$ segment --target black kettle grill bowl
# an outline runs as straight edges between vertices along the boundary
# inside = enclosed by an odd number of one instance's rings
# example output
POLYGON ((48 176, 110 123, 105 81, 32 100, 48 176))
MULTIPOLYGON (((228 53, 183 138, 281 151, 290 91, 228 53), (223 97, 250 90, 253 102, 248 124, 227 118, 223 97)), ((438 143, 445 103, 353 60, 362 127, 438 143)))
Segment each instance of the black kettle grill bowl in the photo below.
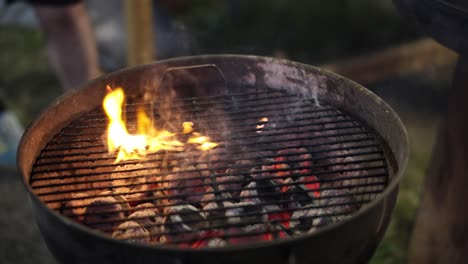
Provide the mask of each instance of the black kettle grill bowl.
POLYGON ((63 263, 246 263, 363 263, 369 260, 383 236, 390 219, 397 198, 398 186, 407 162, 408 154, 407 134, 398 116, 384 101, 360 85, 335 74, 310 66, 289 61, 262 57, 230 55, 198 56, 173 59, 127 69, 106 75, 90 82, 79 89, 65 94, 43 112, 27 129, 20 144, 18 156, 19 168, 28 189, 39 227, 51 252, 63 263), (383 190, 348 219, 325 226, 316 233, 269 241, 214 248, 185 249, 160 245, 142 245, 117 240, 80 224, 49 208, 39 197, 31 186, 31 176, 38 158, 45 147, 64 127, 101 105, 106 92, 106 85, 125 87, 126 94, 151 94, 154 89, 166 89, 163 84, 169 79, 172 86, 182 86, 186 78, 174 78, 170 73, 178 70, 187 73, 191 87, 187 91, 188 97, 201 93, 206 95, 212 92, 209 87, 215 83, 224 88, 218 91, 242 92, 243 87, 259 87, 311 99, 320 104, 330 105, 350 115, 369 128, 378 138, 388 163, 388 182, 383 190))

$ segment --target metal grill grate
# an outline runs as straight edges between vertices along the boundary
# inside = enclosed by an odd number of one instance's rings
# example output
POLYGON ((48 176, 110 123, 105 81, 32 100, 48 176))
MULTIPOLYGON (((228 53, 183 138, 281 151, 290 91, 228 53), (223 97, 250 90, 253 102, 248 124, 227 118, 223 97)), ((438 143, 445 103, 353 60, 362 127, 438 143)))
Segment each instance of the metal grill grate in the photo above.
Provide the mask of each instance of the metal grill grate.
POLYGON ((211 137, 213 141, 221 143, 217 148, 204 152, 188 146, 181 152, 161 152, 150 154, 143 160, 114 164, 115 155, 108 154, 104 138, 107 122, 102 110, 98 108, 84 115, 66 127, 51 140, 40 154, 33 169, 30 183, 34 191, 49 207, 78 222, 108 234, 115 238, 150 244, 176 245, 180 247, 213 247, 276 239, 314 232, 324 225, 346 219, 383 191, 388 182, 387 161, 382 149, 382 144, 368 128, 340 110, 328 105, 317 105, 313 100, 270 90, 260 91, 254 88, 246 93, 178 99, 166 105, 165 100, 143 103, 136 97, 128 99, 126 110, 127 125, 130 131, 136 131, 135 114, 137 107, 144 107, 155 115, 155 125, 173 130, 184 121, 193 121, 195 130, 211 137))

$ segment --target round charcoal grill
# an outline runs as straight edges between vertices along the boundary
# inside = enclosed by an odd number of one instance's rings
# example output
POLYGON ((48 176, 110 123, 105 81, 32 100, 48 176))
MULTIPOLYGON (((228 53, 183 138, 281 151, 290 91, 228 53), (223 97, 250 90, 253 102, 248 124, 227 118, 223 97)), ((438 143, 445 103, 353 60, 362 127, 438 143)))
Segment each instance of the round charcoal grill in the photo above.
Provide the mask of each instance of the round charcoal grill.
MULTIPOLYGON (((121 71, 96 80, 82 89, 67 95, 43 114, 26 132, 20 148, 19 161, 39 217, 38 222, 51 249, 63 262, 124 263, 132 260, 198 263, 224 260, 229 263, 264 261, 279 263, 291 262, 308 263, 314 259, 325 263, 361 263, 371 256, 387 225, 396 197, 398 180, 406 161, 406 134, 397 116, 379 99, 363 88, 340 77, 308 66, 265 58, 240 56, 209 56, 178 59, 121 71), (154 118, 154 126, 172 131, 180 131, 182 122, 189 121, 194 123, 193 129, 220 145, 204 152, 189 144, 176 151, 162 151, 148 154, 144 159, 116 162, 116 154, 108 153, 106 142, 107 119, 100 105, 107 85, 124 87, 126 95, 125 117, 128 131, 137 132, 136 112, 142 108, 154 118), (330 254, 320 250, 329 246, 330 254)), ((184 142, 189 135, 180 133, 177 138, 184 142)))
MULTIPOLYGON (((317 106, 314 101, 281 93, 270 93, 266 90, 253 89, 244 94, 232 94, 207 98, 188 98, 180 102, 181 107, 193 110, 182 115, 207 127, 198 128, 218 142, 226 142, 214 150, 205 152, 187 149, 180 153, 172 152, 151 155, 143 161, 136 161, 113 165, 114 156, 108 154, 99 137, 104 134, 107 122, 100 108, 90 112, 66 127, 54 137, 42 151, 31 174, 31 185, 36 194, 50 207, 68 216, 105 232, 114 232, 113 224, 122 224, 127 218, 118 217, 119 213, 126 215, 133 213, 137 204, 154 203, 153 214, 169 222, 171 208, 185 206, 188 211, 179 214, 191 228, 179 229, 170 223, 146 221, 142 227, 148 229, 164 229, 148 238, 147 242, 158 243, 161 237, 172 236, 177 237, 178 233, 191 233, 186 240, 165 242, 184 245, 189 242, 195 247, 203 241, 215 237, 235 243, 238 237, 256 235, 271 234, 271 238, 259 236, 244 242, 248 242, 295 234, 314 229, 320 224, 336 221, 354 212, 384 190, 388 180, 387 163, 379 142, 368 129, 344 113, 331 106, 317 106), (117 195, 123 198, 89 210, 82 207, 94 201, 103 201, 117 195), (242 212, 239 216, 248 218, 248 221, 235 220, 231 215, 242 212), (230 124, 221 131, 215 127, 224 122, 230 124), (203 231, 216 230, 216 234, 205 237, 203 231), (310 227, 305 227, 295 222, 310 222, 310 227), (211 100, 209 109, 200 110, 206 103, 211 100), (201 216, 191 220, 195 216, 192 209, 201 216), (268 221, 278 217, 278 223, 268 221), (224 103, 212 105, 213 100, 224 103), (262 121, 265 115, 269 117, 267 121, 262 121), (242 229, 233 231, 233 226, 242 229)), ((139 103, 128 105, 127 114, 135 113, 139 103)), ((145 234, 135 234, 127 239, 144 239, 145 234)), ((155 101, 156 117, 161 116, 157 109, 161 102, 155 101)), ((143 221, 148 217, 142 216, 130 219, 143 221)), ((135 124, 134 120, 129 120, 128 124, 135 124)), ((174 114, 172 109, 164 109, 174 114)))

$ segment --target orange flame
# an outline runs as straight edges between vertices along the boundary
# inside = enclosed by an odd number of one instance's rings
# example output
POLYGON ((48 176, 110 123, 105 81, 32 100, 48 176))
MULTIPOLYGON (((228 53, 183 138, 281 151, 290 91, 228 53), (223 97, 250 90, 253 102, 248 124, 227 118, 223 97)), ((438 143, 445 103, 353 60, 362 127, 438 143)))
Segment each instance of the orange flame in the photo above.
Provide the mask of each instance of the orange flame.
MULTIPOLYGON (((118 152, 117 157, 114 163, 127 160, 144 158, 146 154, 157 152, 161 150, 178 151, 182 151, 184 144, 175 138, 178 133, 173 133, 166 130, 158 130, 154 125, 152 120, 148 116, 142 107, 137 110, 137 134, 129 134, 126 127, 125 122, 122 117, 123 111, 123 106, 125 99, 123 89, 119 87, 113 90, 108 85, 106 88, 108 92, 103 101, 103 107, 109 120, 107 132, 107 142, 109 153, 118 152)), ((205 151, 217 146, 218 144, 209 141, 209 137, 203 136, 198 133, 194 132, 188 140, 188 144, 198 144, 198 149, 205 151)), ((193 129, 193 122, 182 122, 183 134, 187 134, 192 133, 193 129)))
POLYGON ((194 126, 193 122, 183 122, 182 127, 183 125, 183 134, 187 134, 192 132, 193 130, 193 124, 194 126))
POLYGON ((194 132, 192 136, 192 137, 189 138, 187 142, 191 144, 199 144, 199 146, 197 148, 204 151, 211 149, 217 146, 219 144, 212 142, 210 142, 210 138, 206 136, 202 136, 202 135, 196 132, 194 132))
POLYGON ((265 125, 268 121, 268 118, 267 117, 263 117, 259 119, 260 124, 256 125, 257 133, 261 133, 263 129, 264 127, 265 129, 265 125))
POLYGON ((259 121, 260 122, 262 123, 260 125, 259 123, 256 127, 257 129, 261 129, 265 127, 265 123, 268 122, 268 118, 266 117, 262 117, 264 118, 260 118, 259 121))

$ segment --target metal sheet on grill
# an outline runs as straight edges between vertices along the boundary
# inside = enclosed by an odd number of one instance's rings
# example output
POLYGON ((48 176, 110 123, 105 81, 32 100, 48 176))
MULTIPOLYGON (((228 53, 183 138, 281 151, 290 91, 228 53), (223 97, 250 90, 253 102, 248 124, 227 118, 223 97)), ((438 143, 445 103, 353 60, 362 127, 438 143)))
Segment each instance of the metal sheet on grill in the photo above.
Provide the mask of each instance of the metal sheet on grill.
POLYGON ((312 99, 254 88, 245 93, 180 99, 168 104, 164 100, 144 103, 138 98, 130 98, 126 107, 127 124, 131 132, 135 130, 135 114, 137 107, 143 106, 154 114, 156 125, 170 130, 184 121, 193 121, 196 129, 221 144, 216 148, 205 152, 188 147, 183 151, 154 153, 139 161, 130 161, 114 164, 115 155, 108 154, 104 135, 108 121, 100 108, 86 114, 66 127, 50 141, 40 154, 33 169, 30 183, 35 193, 51 208, 87 226, 108 234, 114 238, 149 244, 163 244, 197 248, 214 247, 276 239, 315 232, 325 225, 346 219, 383 191, 388 182, 387 162, 380 142, 367 127, 338 109, 327 105, 318 105, 312 99))

